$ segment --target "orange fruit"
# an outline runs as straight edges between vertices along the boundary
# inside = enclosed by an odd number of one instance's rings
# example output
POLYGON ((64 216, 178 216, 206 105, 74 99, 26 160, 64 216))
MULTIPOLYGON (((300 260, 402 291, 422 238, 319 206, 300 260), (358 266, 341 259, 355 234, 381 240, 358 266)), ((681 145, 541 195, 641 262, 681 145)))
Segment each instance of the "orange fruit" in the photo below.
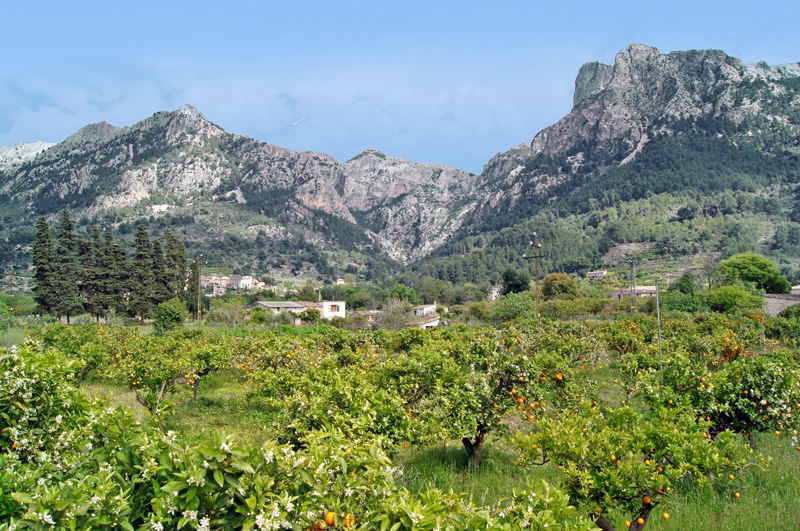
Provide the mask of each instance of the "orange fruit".
POLYGON ((349 528, 353 526, 355 523, 355 521, 352 515, 348 513, 344 518, 343 520, 343 524, 345 528, 349 528))
POLYGON ((336 514, 333 512, 328 512, 325 516, 325 522, 328 526, 332 526, 335 524, 336 518, 336 514))
POLYGON ((642 499, 643 503, 648 504, 650 504, 652 500, 651 499, 649 496, 644 496, 642 499))
POLYGON ((640 518, 637 519, 637 523, 640 525, 644 524, 644 519, 640 517, 640 518))
POLYGON ((629 527, 631 526, 631 522, 629 521, 625 521, 624 523, 625 527, 629 527))
POLYGON ((667 513, 663 513, 662 516, 663 519, 668 520, 669 518, 669 514, 667 513))
POLYGON ((729 480, 734 480, 734 474, 733 476, 732 474, 728 476, 729 478, 729 480))
POLYGON ((737 492, 733 495, 737 498, 740 498, 740 493, 737 492))

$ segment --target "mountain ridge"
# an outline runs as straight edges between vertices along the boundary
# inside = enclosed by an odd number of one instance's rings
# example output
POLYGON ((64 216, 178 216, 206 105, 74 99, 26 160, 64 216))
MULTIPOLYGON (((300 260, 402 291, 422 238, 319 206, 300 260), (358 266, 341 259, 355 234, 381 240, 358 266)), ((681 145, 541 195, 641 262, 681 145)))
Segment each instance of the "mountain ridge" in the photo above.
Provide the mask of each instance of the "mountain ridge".
MULTIPOLYGON (((232 258, 238 265, 275 272, 289 258, 294 270, 327 274, 353 264, 364 270, 386 270, 424 261, 442 249, 461 248, 458 242, 475 234, 489 233, 530 220, 537 212, 552 211, 557 216, 583 215, 594 207, 607 208, 619 197, 634 201, 650 188, 672 194, 691 190, 691 183, 653 166, 668 150, 711 150, 727 162, 705 181, 712 191, 734 184, 755 190, 774 182, 776 177, 761 178, 747 160, 758 157, 773 172, 783 172, 783 182, 794 183, 796 162, 800 149, 800 63, 772 66, 761 63, 749 65, 718 50, 692 50, 662 54, 655 48, 634 43, 617 54, 613 65, 585 62, 576 76, 573 108, 564 118, 536 133, 531 140, 491 157, 479 175, 443 165, 413 162, 369 148, 345 162, 315 151, 293 151, 222 130, 189 104, 171 112, 159 112, 131 126, 118 128, 104 122, 88 125, 61 142, 12 167, 0 165, 0 199, 30 225, 37 214, 52 215, 61 208, 77 209, 76 217, 107 222, 117 230, 132 218, 156 223, 191 217, 212 232, 207 236, 186 226, 184 232, 198 250, 228 238, 249 248, 232 258), (250 244, 260 233, 287 236, 296 248, 308 249, 312 261, 291 259, 288 249, 275 260, 269 256, 279 244, 250 244), (235 220, 249 218, 244 233, 235 220), (625 190, 639 180, 643 190, 625 190), (750 176, 733 178, 741 167, 750 176), (656 178, 671 178, 666 187, 656 178)), ((713 164, 692 154, 691 164, 713 164)), ((17 242, 13 253, 21 260, 25 253, 17 242)), ((11 227, 24 231, 26 223, 11 221, 11 227)))

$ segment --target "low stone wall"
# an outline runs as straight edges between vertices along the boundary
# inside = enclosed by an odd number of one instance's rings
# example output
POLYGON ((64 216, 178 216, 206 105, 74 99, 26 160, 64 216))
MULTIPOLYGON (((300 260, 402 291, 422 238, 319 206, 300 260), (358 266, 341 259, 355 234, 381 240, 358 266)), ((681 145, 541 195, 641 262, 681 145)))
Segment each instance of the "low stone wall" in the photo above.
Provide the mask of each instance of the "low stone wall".
POLYGON ((794 305, 800 303, 800 295, 786 295, 768 294, 764 296, 765 308, 766 313, 771 317, 775 317, 784 309, 794 305))

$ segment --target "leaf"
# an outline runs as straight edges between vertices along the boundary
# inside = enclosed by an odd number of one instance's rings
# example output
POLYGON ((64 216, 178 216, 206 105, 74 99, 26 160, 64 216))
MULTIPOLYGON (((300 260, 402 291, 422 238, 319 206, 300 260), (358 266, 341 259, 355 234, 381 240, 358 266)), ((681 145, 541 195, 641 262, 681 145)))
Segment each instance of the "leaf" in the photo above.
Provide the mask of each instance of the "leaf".
POLYGON ((166 492, 175 493, 187 487, 186 483, 179 481, 172 481, 162 486, 161 485, 161 490, 166 492))
POLYGON ((221 470, 217 469, 213 473, 215 481, 219 484, 220 488, 224 486, 224 477, 221 470))
POLYGON ((20 503, 27 504, 33 504, 34 502, 33 498, 29 495, 25 493, 13 492, 12 491, 11 495, 13 499, 20 503))
POLYGON ((255 472, 253 468, 247 463, 242 461, 237 461, 230 464, 231 468, 244 472, 254 474, 255 472))

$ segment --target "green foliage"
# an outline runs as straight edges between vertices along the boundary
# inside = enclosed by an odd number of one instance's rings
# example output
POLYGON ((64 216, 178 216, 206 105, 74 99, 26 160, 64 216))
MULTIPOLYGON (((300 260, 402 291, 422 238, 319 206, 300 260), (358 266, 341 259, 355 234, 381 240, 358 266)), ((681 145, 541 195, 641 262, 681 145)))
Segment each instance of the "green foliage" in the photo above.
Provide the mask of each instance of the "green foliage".
POLYGON ((412 305, 416 305, 420 303, 415 290, 401 283, 396 283, 392 288, 390 294, 391 297, 407 302, 412 305))
MULTIPOLYGON (((794 358, 783 353, 761 356, 756 355, 738 357, 729 363, 713 364, 711 369, 706 369, 705 363, 692 362, 687 356, 675 353, 666 360, 663 372, 645 371, 636 378, 636 391, 645 402, 652 407, 684 408, 699 417, 709 421, 708 431, 715 434, 727 429, 748 434, 767 430, 792 431, 800 429, 800 419, 797 415, 797 406, 800 402, 800 370, 794 358)), ((738 349, 729 338, 725 349, 738 349)), ((730 353, 723 350, 722 357, 730 360, 730 353)))
POLYGON ((745 253, 735 255, 719 264, 719 271, 727 276, 732 280, 738 280, 746 284, 755 283, 757 288, 764 290, 768 293, 790 293, 792 287, 771 261, 764 257, 753 253, 745 253))
POLYGON ((574 279, 564 273, 551 273, 544 278, 542 282, 542 295, 547 299, 565 298, 567 299, 577 297, 579 293, 578 286, 574 279))
POLYGON ((180 326, 185 322, 189 315, 185 302, 177 297, 171 299, 158 305, 155 319, 153 324, 155 334, 161 335, 180 326))
POLYGON ((670 490, 680 482, 691 481, 699 484, 728 483, 727 474, 741 469, 754 461, 741 438, 730 432, 723 432, 712 438, 706 433, 711 423, 697 420, 693 414, 662 410, 649 417, 629 407, 605 409, 586 401, 575 410, 561 412, 557 417, 541 419, 529 434, 516 434, 514 441, 524 459, 530 463, 539 464, 554 460, 563 479, 563 485, 574 499, 586 503, 598 525, 607 524, 608 519, 629 518, 633 522, 630 529, 643 529, 655 507, 669 504, 670 490), (636 524, 636 518, 641 518, 644 524, 636 524))
POLYGON ((507 294, 511 294, 524 292, 530 289, 530 277, 526 271, 507 268, 503 273, 502 286, 503 284, 503 293, 507 294))
POLYGON ((515 319, 532 318, 536 318, 537 312, 536 303, 535 299, 525 292, 513 293, 501 297, 495 301, 492 313, 492 319, 499 322, 511 321, 515 319))
POLYGON ((762 302, 760 297, 750 294, 738 285, 725 285, 714 289, 710 290, 704 294, 706 302, 712 310, 725 313, 733 313, 753 310, 761 307, 762 302))

